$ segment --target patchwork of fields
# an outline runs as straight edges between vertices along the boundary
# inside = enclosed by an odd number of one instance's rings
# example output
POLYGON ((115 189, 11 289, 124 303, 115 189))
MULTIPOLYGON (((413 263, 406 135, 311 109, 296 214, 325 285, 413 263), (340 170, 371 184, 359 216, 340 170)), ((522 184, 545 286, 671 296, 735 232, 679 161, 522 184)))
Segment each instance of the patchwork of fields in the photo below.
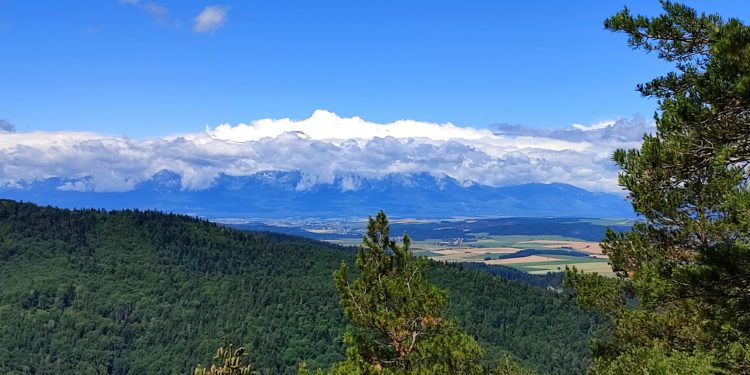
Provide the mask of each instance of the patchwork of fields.
POLYGON ((415 254, 424 255, 432 259, 451 262, 481 262, 487 264, 497 264, 511 267, 534 274, 544 274, 548 272, 563 272, 566 266, 573 267, 589 272, 595 272, 606 275, 613 274, 606 255, 603 255, 599 242, 583 241, 579 239, 559 236, 529 235, 500 235, 498 236, 485 236, 475 241, 468 241, 459 246, 438 246, 435 241, 417 241, 411 245, 415 254))
MULTIPOLYGON (((605 275, 613 275, 607 256, 603 254, 599 242, 585 241, 574 238, 550 235, 499 235, 497 236, 485 236, 475 241, 464 242, 461 246, 446 244, 445 240, 432 239, 417 241, 412 241, 412 251, 417 255, 422 255, 434 260, 453 262, 479 262, 492 265, 497 264, 512 267, 533 274, 544 274, 548 272, 563 272, 566 266, 573 267, 589 272, 595 272, 605 275)), ((346 246, 356 246, 362 241, 358 239, 338 239, 328 241, 346 246)))
MULTIPOLYGON (((398 219, 392 220, 391 233, 395 238, 404 233, 410 234, 413 253, 439 261, 454 262, 472 262, 507 266, 533 274, 564 271, 566 267, 574 267, 587 272, 595 272, 605 275, 613 275, 607 256, 603 254, 599 241, 603 238, 606 227, 621 231, 629 229, 630 223, 624 220, 604 219, 546 218, 520 218, 480 219, 455 218, 448 220, 430 220, 398 219)), ((314 238, 346 246, 356 246, 360 244, 363 233, 363 221, 333 223, 290 225, 285 227, 265 228, 273 230, 282 229, 298 231, 314 238)))

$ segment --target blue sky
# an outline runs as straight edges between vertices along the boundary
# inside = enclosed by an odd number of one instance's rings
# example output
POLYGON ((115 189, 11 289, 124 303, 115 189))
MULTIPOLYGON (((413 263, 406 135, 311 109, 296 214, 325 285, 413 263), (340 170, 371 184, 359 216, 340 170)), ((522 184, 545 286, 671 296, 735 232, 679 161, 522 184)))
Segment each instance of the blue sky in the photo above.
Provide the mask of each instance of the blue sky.
MULTIPOLYGON (((330 183, 338 177, 379 178, 395 173, 429 173, 438 178, 448 176, 466 184, 504 186, 528 183, 567 183, 591 190, 622 194, 611 154, 617 148, 638 148, 644 133, 654 132, 655 101, 639 97, 634 86, 671 70, 670 66, 625 44, 626 37, 603 30, 602 21, 622 8, 622 1, 219 1, 108 0, 86 1, 56 1, 0 0, 0 189, 26 189, 41 181, 59 181, 56 189, 83 191, 128 191, 165 169, 180 175, 183 189, 198 190, 212 186, 220 175, 245 176, 270 170, 299 171, 304 177, 299 190, 330 183)), ((745 19, 750 7, 739 1, 687 2, 695 8, 745 19)), ((657 1, 627 1, 634 13, 659 14, 657 1)))
MULTIPOLYGON (((602 30, 602 20, 627 4, 637 13, 656 14, 659 9, 657 1, 222 1, 50 1, 0 0, 0 119, 7 119, 20 131, 43 130, 93 131, 141 138, 194 131, 224 123, 236 124, 263 118, 308 118, 315 109, 325 109, 346 117, 357 116, 382 124, 403 118, 481 128, 498 123, 521 124, 536 128, 563 128, 575 123, 587 124, 639 114, 650 118, 657 104, 636 94, 633 86, 670 69, 652 56, 627 48, 624 36, 602 30), (202 32, 195 32, 194 18, 209 6, 220 6, 226 17, 202 32)), ((746 18, 749 8, 744 1, 688 2, 699 9, 746 18)))

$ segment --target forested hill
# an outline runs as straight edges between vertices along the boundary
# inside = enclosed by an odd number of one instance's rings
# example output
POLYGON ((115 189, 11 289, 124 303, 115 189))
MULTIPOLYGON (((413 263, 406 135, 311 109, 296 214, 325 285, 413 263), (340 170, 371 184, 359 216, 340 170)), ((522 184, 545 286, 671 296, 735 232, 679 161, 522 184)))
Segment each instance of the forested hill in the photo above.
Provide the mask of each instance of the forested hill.
MULTIPOLYGON (((263 374, 295 373, 298 363, 305 360, 310 368, 323 367, 343 358, 342 334, 346 323, 331 278, 342 261, 352 261, 353 255, 333 246, 301 238, 265 233, 240 232, 190 217, 150 212, 128 211, 71 211, 0 200, 0 373, 37 373, 188 374, 197 362, 207 363, 217 347, 228 342, 247 346, 252 360, 263 374)), ((434 264, 429 271, 430 281, 449 290, 449 313, 488 350, 487 362, 495 361, 501 351, 509 351, 523 363, 543 373, 566 374, 583 372, 588 362, 588 336, 596 319, 580 311, 565 298, 549 292, 457 266, 434 264)))

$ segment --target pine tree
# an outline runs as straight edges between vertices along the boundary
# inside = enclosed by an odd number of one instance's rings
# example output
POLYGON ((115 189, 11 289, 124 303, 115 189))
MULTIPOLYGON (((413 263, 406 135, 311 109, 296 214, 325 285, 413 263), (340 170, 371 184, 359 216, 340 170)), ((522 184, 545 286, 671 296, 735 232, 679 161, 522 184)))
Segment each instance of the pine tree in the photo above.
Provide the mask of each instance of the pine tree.
POLYGON ((414 257, 409 249, 410 241, 408 236, 404 235, 400 244, 390 238, 388 220, 382 211, 368 221, 366 234, 356 256, 356 265, 360 272, 357 280, 350 280, 347 266, 344 262, 334 276, 336 287, 340 295, 344 312, 355 327, 346 334, 345 341, 348 347, 346 360, 333 366, 331 374, 464 374, 481 373, 484 369, 477 363, 483 352, 472 337, 460 331, 455 322, 445 319, 442 314, 446 304, 446 292, 428 283, 425 274, 427 259, 423 257, 414 257))
POLYGON ((662 1, 664 14, 652 18, 631 15, 627 8, 605 21, 606 29, 629 35, 628 44, 634 48, 656 53, 660 58, 675 64, 677 70, 638 87, 641 94, 659 99, 659 110, 655 117, 657 129, 654 135, 645 135, 640 150, 616 150, 613 158, 621 169, 619 183, 627 189, 634 209, 644 218, 627 233, 607 233, 603 248, 619 278, 607 279, 573 270, 567 272, 566 283, 576 289, 575 297, 584 306, 597 309, 610 317, 610 331, 599 336, 594 345, 595 362, 592 373, 750 373, 750 28, 736 19, 723 20, 720 16, 701 14, 683 5, 662 1))

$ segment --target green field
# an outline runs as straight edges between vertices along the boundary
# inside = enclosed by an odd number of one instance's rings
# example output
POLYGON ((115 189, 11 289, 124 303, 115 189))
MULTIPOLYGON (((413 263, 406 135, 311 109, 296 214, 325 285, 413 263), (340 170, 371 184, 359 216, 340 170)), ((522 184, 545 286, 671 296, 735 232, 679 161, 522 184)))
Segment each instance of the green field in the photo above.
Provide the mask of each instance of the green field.
POLYGON ((515 268, 519 270, 535 274, 551 272, 559 272, 564 271, 566 266, 572 267, 574 266, 581 270, 592 272, 598 272, 607 275, 612 274, 611 268, 609 267, 608 260, 604 259, 600 259, 584 258, 578 257, 578 259, 561 259, 557 261, 551 261, 509 264, 507 266, 515 268))
MULTIPOLYGON (((477 240, 465 243, 467 246, 483 248, 488 247, 512 247, 521 249, 538 248, 544 248, 542 247, 536 247, 532 244, 526 243, 523 242, 538 240, 571 241, 583 241, 581 239, 556 235, 492 235, 485 238, 478 238, 477 240)), ((478 233, 480 234, 475 234, 475 237, 483 237, 487 234, 478 233)))

